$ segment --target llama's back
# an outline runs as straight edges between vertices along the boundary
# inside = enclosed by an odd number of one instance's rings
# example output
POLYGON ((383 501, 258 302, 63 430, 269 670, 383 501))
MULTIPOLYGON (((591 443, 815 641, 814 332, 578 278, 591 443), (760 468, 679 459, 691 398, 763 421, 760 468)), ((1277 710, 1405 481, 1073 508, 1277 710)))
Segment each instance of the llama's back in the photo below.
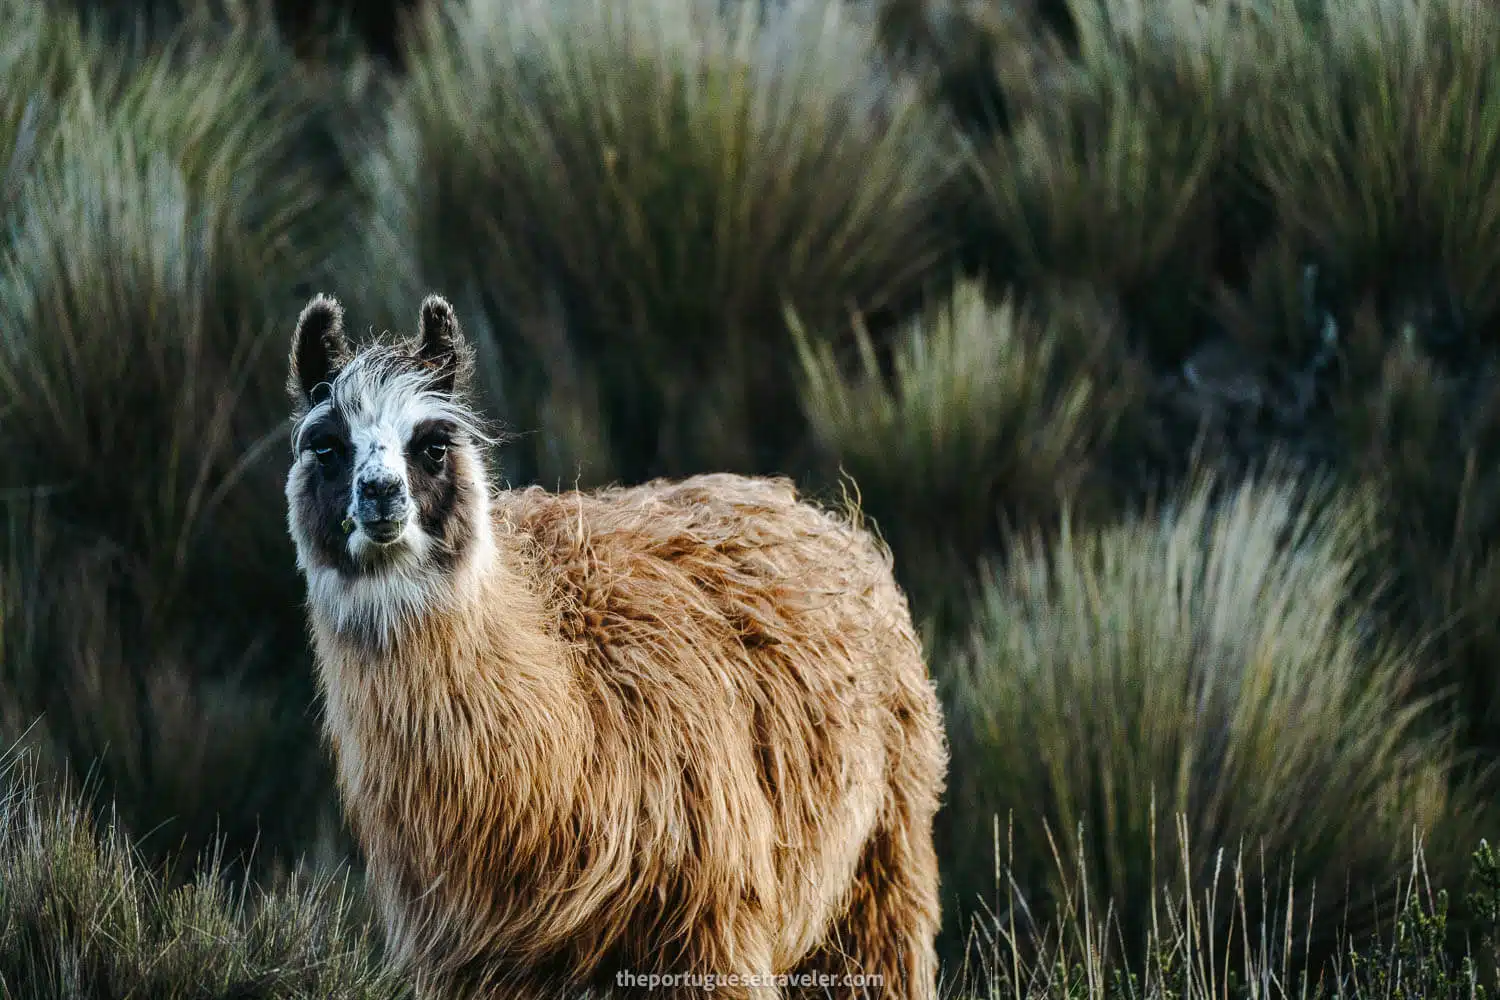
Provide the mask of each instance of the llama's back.
MULTIPOLYGON (((865 844, 898 813, 929 823, 947 766, 938 709, 904 597, 892 578, 889 554, 857 521, 799 501, 790 481, 721 474, 590 493, 551 494, 537 488, 500 493, 494 502, 497 527, 526 543, 537 582, 551 589, 559 632, 578 649, 578 668, 600 735, 601 780, 617 790, 592 821, 607 822, 606 812, 626 812, 650 826, 639 840, 657 848, 649 860, 667 880, 683 874, 659 907, 663 940, 690 940, 693 921, 712 920, 723 899, 781 910, 780 939, 762 943, 777 971, 785 971, 817 943, 845 907, 865 844), (707 849, 695 839, 699 829, 746 831, 741 842, 707 849)), ((744 956, 705 956, 707 966, 739 967, 744 956)))
POLYGON ((714 645, 732 639, 752 650, 774 645, 808 648, 824 642, 839 648, 822 652, 885 665, 880 673, 925 672, 905 597, 893 581, 889 552, 853 516, 836 514, 800 500, 790 480, 715 474, 591 492, 549 493, 537 487, 500 493, 495 502, 497 520, 526 539, 542 574, 559 589, 564 631, 602 642, 618 641, 617 630, 591 635, 603 618, 640 627, 654 623, 667 632, 700 625, 705 634, 678 636, 714 645), (688 617, 666 617, 669 608, 688 617))

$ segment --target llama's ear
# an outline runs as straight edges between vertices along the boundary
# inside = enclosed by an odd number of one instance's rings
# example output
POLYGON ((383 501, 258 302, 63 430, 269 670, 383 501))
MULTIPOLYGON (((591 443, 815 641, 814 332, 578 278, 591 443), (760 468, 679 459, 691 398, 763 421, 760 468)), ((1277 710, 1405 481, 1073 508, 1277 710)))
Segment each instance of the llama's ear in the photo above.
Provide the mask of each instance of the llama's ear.
POLYGON ((433 293, 422 301, 419 324, 420 333, 416 354, 419 359, 439 371, 433 386, 440 391, 451 392, 467 377, 470 361, 470 351, 460 328, 453 308, 447 300, 433 293))
POLYGON ((343 315, 341 305, 331 296, 319 294, 311 299, 300 314, 292 342, 288 391, 296 404, 304 405, 315 402, 322 386, 327 386, 348 358, 348 346, 343 327, 343 315))

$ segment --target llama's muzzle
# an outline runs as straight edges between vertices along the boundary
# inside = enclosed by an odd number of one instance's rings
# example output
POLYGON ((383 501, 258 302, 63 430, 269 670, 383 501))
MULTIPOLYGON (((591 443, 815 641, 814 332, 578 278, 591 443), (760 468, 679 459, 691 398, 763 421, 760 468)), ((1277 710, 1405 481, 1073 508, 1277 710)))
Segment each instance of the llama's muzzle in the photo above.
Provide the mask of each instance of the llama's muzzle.
POLYGON ((361 529, 373 541, 383 544, 396 540, 401 534, 405 526, 409 504, 404 484, 398 476, 379 476, 362 479, 357 487, 356 518, 361 529))

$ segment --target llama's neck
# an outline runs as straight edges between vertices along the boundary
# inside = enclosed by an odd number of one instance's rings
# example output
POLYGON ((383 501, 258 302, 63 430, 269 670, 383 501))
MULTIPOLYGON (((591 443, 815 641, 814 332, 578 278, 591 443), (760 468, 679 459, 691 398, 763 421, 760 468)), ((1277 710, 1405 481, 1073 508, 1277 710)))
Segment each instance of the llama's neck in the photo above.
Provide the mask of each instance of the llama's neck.
POLYGON ((352 651, 378 657, 392 655, 430 631, 433 625, 476 605, 490 606, 497 581, 490 577, 510 568, 492 523, 489 505, 485 498, 474 513, 474 533, 456 565, 437 567, 426 550, 431 543, 422 535, 407 561, 379 572, 351 578, 330 566, 313 566, 306 569, 309 604, 315 626, 352 651))
POLYGON ((511 537, 495 530, 486 511, 484 529, 463 565, 447 578, 446 590, 428 593, 419 611, 402 616, 380 638, 341 630, 337 615, 321 614, 314 602, 313 617, 330 732, 338 752, 341 778, 353 802, 371 805, 382 798, 401 799, 403 781, 444 781, 460 786, 463 793, 544 812, 565 811, 583 757, 578 742, 587 740, 587 715, 577 695, 573 660, 551 620, 547 597, 535 584, 526 555, 511 537))

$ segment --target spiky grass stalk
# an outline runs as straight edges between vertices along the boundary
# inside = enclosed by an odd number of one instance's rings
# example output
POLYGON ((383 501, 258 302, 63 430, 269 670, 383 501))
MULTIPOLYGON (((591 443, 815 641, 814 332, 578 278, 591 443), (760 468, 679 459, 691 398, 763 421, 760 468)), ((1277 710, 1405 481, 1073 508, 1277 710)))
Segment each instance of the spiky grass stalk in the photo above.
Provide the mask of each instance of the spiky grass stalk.
MULTIPOLYGON (((1116 901, 1100 895, 1092 880, 1093 862, 1084 852, 1066 856, 1054 838, 1048 841, 1057 884, 1064 887, 1063 907, 1045 914, 1034 910, 1017 878, 1013 828, 995 826, 997 903, 973 921, 965 964, 951 972, 943 996, 975 1000, 1366 1000, 1422 997, 1426 1000, 1478 1000, 1496 983, 1493 966, 1483 964, 1494 943, 1493 908, 1485 936, 1459 943, 1453 935, 1458 908, 1448 904, 1458 885, 1436 882, 1428 863, 1430 849, 1418 838, 1410 839, 1371 891, 1380 901, 1380 925, 1371 935, 1352 935, 1347 927, 1320 927, 1314 922, 1318 888, 1290 877, 1288 859, 1247 847, 1203 846, 1183 813, 1160 823, 1170 850, 1160 858, 1164 876, 1175 868, 1183 877, 1179 885, 1162 878, 1134 907, 1151 915, 1140 959, 1127 961, 1116 901), (1302 960, 1310 941, 1323 932, 1339 941, 1322 963, 1302 960), (1213 860, 1209 869, 1196 864, 1202 856, 1213 860), (1222 938, 1205 931, 1224 927, 1222 938)), ((1492 899, 1498 879, 1493 853, 1483 841, 1469 866, 1470 880, 1492 899)), ((1461 909, 1484 910, 1485 901, 1471 892, 1461 909)))

